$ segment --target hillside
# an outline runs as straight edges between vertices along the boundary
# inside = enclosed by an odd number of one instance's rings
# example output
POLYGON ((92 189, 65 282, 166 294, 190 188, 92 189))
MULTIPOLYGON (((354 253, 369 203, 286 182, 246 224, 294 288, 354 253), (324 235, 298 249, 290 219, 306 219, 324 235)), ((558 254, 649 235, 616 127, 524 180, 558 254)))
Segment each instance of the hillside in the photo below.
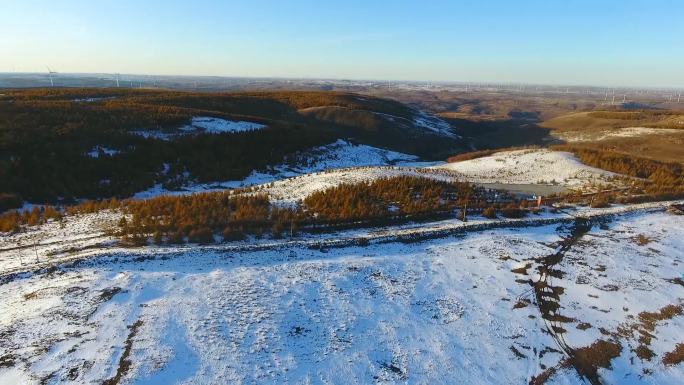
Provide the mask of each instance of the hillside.
POLYGON ((153 90, 90 89, 28 89, 4 91, 0 99, 0 194, 14 194, 21 200, 37 203, 74 200, 80 198, 126 197, 159 184, 171 190, 188 184, 240 180, 252 174, 283 163, 296 154, 343 140, 429 159, 439 159, 462 149, 461 141, 444 121, 395 101, 336 92, 257 92, 216 94, 153 90), (344 112, 335 114, 320 112, 331 109, 344 112))
POLYGON ((680 110, 629 110, 595 111, 566 114, 546 120, 539 125, 550 131, 549 135, 556 140, 572 144, 578 144, 588 148, 616 150, 626 154, 669 162, 673 161, 681 163, 684 158, 684 115, 680 110))

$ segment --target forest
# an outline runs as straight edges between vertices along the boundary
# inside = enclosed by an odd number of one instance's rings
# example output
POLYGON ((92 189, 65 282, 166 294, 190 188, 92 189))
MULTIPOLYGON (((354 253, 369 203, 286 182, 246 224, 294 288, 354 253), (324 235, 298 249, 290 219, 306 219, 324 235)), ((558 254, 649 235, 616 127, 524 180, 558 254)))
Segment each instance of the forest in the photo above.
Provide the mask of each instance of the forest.
POLYGON ((302 231, 319 231, 337 228, 356 227, 453 217, 464 220, 473 215, 496 218, 497 214, 510 218, 524 217, 528 211, 526 201, 520 201, 498 194, 498 201, 493 201, 491 191, 475 187, 467 183, 441 181, 419 177, 398 176, 353 184, 344 184, 314 193, 295 207, 281 207, 271 202, 267 195, 249 190, 223 191, 177 196, 161 196, 144 200, 119 200, 115 199, 88 201, 63 207, 37 206, 25 211, 12 210, 0 215, 0 232, 16 232, 27 226, 37 225, 50 221, 61 221, 64 216, 91 213, 103 210, 116 210, 125 214, 118 224, 118 233, 127 244, 142 245, 151 241, 158 244, 227 242, 243 239, 248 235, 258 237, 268 234, 272 237, 293 236, 302 231))
POLYGON ((480 191, 466 183, 448 183, 425 178, 400 176, 353 184, 345 184, 315 193, 305 199, 299 207, 286 208, 271 204, 267 195, 257 193, 235 194, 231 192, 218 192, 195 194, 187 196, 164 196, 146 200, 128 201, 123 208, 130 218, 120 223, 121 234, 126 239, 136 244, 146 243, 150 236, 156 243, 210 243, 217 239, 228 241, 243 239, 247 235, 259 237, 265 234, 275 237, 294 235, 301 230, 315 230, 322 226, 327 228, 353 224, 362 226, 375 223, 379 220, 412 220, 438 214, 456 214, 456 209, 471 201, 474 208, 479 206, 480 191))
POLYGON ((81 199, 124 198, 158 184, 171 188, 178 188, 185 184, 243 179, 254 170, 264 171, 269 166, 279 164, 289 155, 316 146, 328 144, 340 138, 410 153, 436 151, 440 147, 451 148, 455 145, 448 139, 428 134, 418 138, 412 130, 398 130, 387 125, 356 126, 353 121, 346 125, 320 119, 300 113, 300 109, 321 106, 337 106, 352 110, 377 112, 410 118, 414 111, 399 102, 336 92, 263 92, 212 94, 149 90, 93 89, 28 89, 24 90, 6 90, 0 100, 0 198, 0 210, 17 207, 16 201, 50 204, 69 204, 81 199), (250 121, 266 125, 266 129, 248 132, 175 136, 168 140, 134 134, 139 131, 150 130, 171 133, 189 122, 193 116, 209 116, 218 118, 250 121), (106 148, 114 151, 96 156, 89 155, 93 148, 106 148))
POLYGON ((311 214, 318 222, 334 223, 370 220, 398 216, 417 216, 452 211, 458 208, 462 208, 469 202, 473 202, 477 205, 477 199, 481 196, 481 192, 468 183, 452 183, 423 178, 403 176, 388 178, 383 178, 367 182, 351 184, 342 184, 329 189, 313 193, 304 199, 303 206, 306 212, 311 214))
POLYGON ((569 145, 557 145, 552 149, 571 152, 584 163, 591 166, 637 178, 630 181, 631 189, 621 198, 608 196, 604 199, 620 201, 624 203, 651 200, 674 199, 684 198, 684 164, 674 162, 664 162, 622 153, 608 149, 592 148, 587 146, 569 145))

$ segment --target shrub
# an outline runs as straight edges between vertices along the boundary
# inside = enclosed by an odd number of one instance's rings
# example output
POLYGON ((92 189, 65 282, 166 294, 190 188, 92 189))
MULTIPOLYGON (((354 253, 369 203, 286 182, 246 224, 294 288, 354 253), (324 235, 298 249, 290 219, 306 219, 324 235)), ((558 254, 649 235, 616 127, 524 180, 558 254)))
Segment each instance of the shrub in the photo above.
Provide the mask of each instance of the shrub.
POLYGON ((492 219, 496 219, 497 218, 496 211, 494 207, 490 206, 483 210, 482 215, 486 218, 492 219))
POLYGON ((605 196, 596 196, 591 202, 590 207, 593 208, 606 208, 610 206, 610 204, 609 199, 605 196))
POLYGON ((509 204, 500 210, 502 215, 507 218, 522 218, 525 216, 526 212, 527 211, 523 210, 519 207, 513 204, 509 204))

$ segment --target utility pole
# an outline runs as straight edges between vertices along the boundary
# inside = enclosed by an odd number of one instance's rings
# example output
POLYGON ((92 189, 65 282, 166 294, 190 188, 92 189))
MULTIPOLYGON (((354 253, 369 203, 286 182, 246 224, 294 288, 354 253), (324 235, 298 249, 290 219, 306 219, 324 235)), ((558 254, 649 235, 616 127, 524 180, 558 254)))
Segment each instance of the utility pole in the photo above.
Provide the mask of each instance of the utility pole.
POLYGON ((36 244, 37 240, 34 239, 33 245, 33 249, 35 254, 36 259, 36 263, 40 263, 39 258, 37 251, 36 244))
POLYGON ((462 217, 462 221, 465 222, 467 221, 467 210, 470 194, 466 194, 464 205, 462 217))

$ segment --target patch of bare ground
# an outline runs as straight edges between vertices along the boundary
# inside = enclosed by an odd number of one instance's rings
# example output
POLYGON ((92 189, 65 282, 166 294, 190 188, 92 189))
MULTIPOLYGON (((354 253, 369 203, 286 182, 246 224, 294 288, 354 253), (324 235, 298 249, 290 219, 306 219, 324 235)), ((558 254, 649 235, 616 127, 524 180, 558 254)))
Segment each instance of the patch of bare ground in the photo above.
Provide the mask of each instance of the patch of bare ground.
POLYGON ((0 368, 11 367, 15 365, 16 356, 12 354, 6 354, 2 356, 0 356, 0 368))
POLYGON ((645 345, 639 345, 634 351, 637 356, 638 357, 642 360, 650 361, 653 357, 654 357, 655 353, 645 345))
POLYGON ((664 365, 669 366, 676 365, 680 363, 684 362, 684 343, 678 343, 673 351, 666 353, 663 357, 662 361, 664 365))
POLYGON ((532 377, 529 382, 528 384, 531 385, 542 385, 546 383, 551 376, 553 376, 557 370, 557 367, 551 367, 546 369, 542 372, 537 375, 532 377))
POLYGON ((115 385, 119 384, 122 378, 126 375, 129 370, 132 363, 129 358, 132 348, 133 339, 137 333, 139 329, 142 324, 142 320, 138 320, 130 326, 129 329, 130 330, 124 345, 124 349, 120 358, 118 364, 117 370, 114 376, 104 381, 103 381, 102 385, 115 385))
POLYGON ((598 373, 598 368, 609 368, 611 360, 619 356, 621 351, 621 345, 615 342, 603 340, 599 340, 588 346, 575 350, 573 355, 568 358, 568 364, 573 366, 581 376, 585 378, 592 384, 600 384, 598 373))
POLYGON ((684 307, 681 305, 671 305, 673 304, 665 306, 656 312, 641 312, 638 316, 639 320, 644 328, 650 332, 654 331, 657 322, 671 319, 684 313, 684 307))
POLYGON ((602 383, 598 374, 598 369, 603 368, 610 368, 610 364, 611 360, 619 356, 622 349, 621 345, 615 342, 603 340, 597 340, 591 345, 581 348, 573 350, 568 357, 555 366, 547 368, 542 372, 531 378, 528 385, 543 385, 560 369, 573 367, 581 377, 587 380, 587 382, 593 385, 599 385, 602 383))
POLYGON ((511 272, 518 274, 527 275, 527 271, 532 265, 531 263, 527 263, 526 265, 516 268, 512 269, 511 272))
POLYGON ((592 326, 590 323, 584 322, 580 322, 576 327, 577 329, 582 330, 586 330, 590 328, 592 328, 592 326))
MULTIPOLYGON (((622 325, 617 328, 617 332, 613 335, 631 340, 637 337, 639 346, 632 350, 638 358, 644 361, 651 361, 656 354, 650 348, 652 340, 655 336, 655 330, 658 323, 664 321, 669 320, 675 317, 684 314, 684 307, 680 304, 678 305, 670 304, 654 312, 642 312, 638 314, 637 321, 632 324, 622 325)), ((675 359, 677 350, 665 355, 672 354, 668 357, 675 359)), ((681 351, 682 358, 684 358, 684 344, 681 351)), ((663 361, 666 361, 664 356, 663 361)))
POLYGON ((639 234, 629 239, 633 242, 640 246, 644 246, 648 244, 653 240, 643 234, 639 234))
POLYGON ((520 299, 513 305, 513 309, 525 308, 526 307, 530 304, 530 300, 528 299, 520 299))

